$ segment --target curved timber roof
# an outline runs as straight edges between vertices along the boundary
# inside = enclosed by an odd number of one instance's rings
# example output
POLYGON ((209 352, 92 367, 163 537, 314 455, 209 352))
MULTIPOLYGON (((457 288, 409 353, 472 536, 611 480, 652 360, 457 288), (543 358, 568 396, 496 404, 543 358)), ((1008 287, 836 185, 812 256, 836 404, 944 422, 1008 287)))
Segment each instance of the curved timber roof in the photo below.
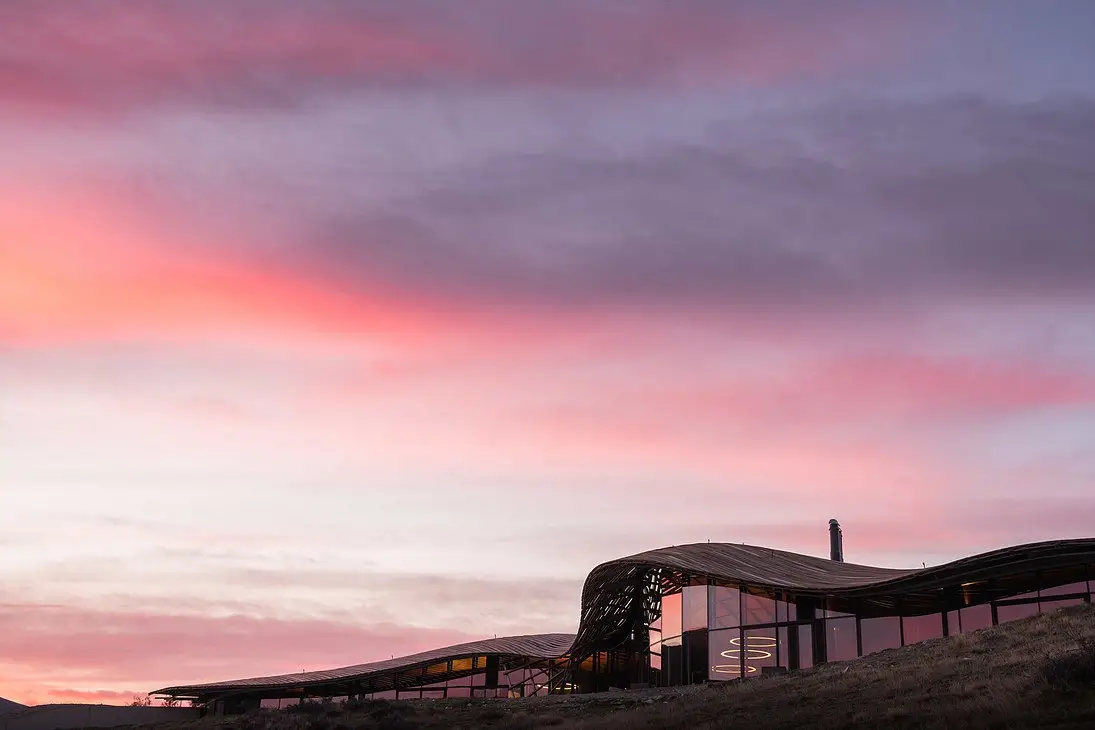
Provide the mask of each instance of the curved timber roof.
POLYGON ((925 606, 925 612, 937 609, 941 589, 1007 578, 1014 594, 1030 589, 1021 578, 1038 570, 1095 562, 1095 538, 1031 543, 997 550, 928 568, 906 570, 871 567, 750 545, 721 543, 698 543, 657 549, 600 564, 588 575, 583 590, 581 619, 577 638, 569 654, 575 658, 619 643, 640 620, 656 614, 655 600, 665 586, 686 584, 690 578, 730 585, 743 584, 760 589, 785 590, 800 596, 865 601, 891 610, 898 600, 911 607, 925 606))
POLYGON ((541 634, 487 639, 432 650, 403 657, 335 669, 163 688, 149 694, 204 698, 245 693, 265 693, 288 692, 315 687, 351 687, 379 679, 391 680, 388 684, 370 690, 394 688, 397 675, 411 672, 416 669, 430 670, 437 666, 436 671, 423 671, 407 686, 423 684, 422 678, 429 677, 428 681, 438 681, 483 671, 482 667, 452 670, 450 664, 443 672, 439 665, 446 664, 451 660, 480 656, 497 656, 519 661, 543 661, 562 657, 573 644, 575 636, 571 634, 541 634))
POLYGON ((1034 543, 992 551, 933 567, 909 570, 865 566, 745 544, 701 543, 661 548, 606 562, 593 569, 584 583, 578 635, 550 634, 498 638, 457 645, 390 660, 323 671, 165 688, 151 694, 206 698, 236 694, 299 695, 312 688, 372 691, 425 684, 474 673, 470 666, 440 663, 473 656, 494 655, 508 662, 532 662, 566 658, 578 662, 592 653, 620 646, 638 624, 658 616, 660 597, 665 588, 694 584, 744 585, 761 592, 784 591, 794 595, 835 601, 837 606, 854 604, 857 612, 892 616, 897 607, 917 613, 938 611, 949 599, 943 592, 961 590, 967 603, 983 603, 991 599, 1025 592, 1039 587, 1034 571, 1056 571, 1057 585, 1072 582, 1084 574, 1086 564, 1095 564, 1095 537, 1034 543))

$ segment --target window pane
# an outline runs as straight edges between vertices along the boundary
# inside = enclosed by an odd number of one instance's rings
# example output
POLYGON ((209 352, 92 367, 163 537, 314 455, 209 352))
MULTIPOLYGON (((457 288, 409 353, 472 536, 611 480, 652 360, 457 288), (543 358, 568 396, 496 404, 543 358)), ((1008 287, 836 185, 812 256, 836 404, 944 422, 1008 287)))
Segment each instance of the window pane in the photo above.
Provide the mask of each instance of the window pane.
POLYGON ((686 673, 685 678, 685 684, 703 683, 708 678, 708 661, 709 657, 708 640, 708 631, 704 629, 687 632, 684 636, 686 673))
POLYGON ((708 621, 708 607, 707 586, 688 586, 683 589, 683 630, 688 631, 696 629, 706 629, 708 621))
POLYGON ((784 669, 789 669, 789 653, 790 647, 788 638, 789 634, 789 630, 793 631, 795 627, 780 627, 777 631, 777 658, 778 666, 784 669))
POLYGON ((813 666, 813 627, 810 625, 800 625, 798 628, 799 669, 805 669, 813 666))
POLYGON ((1085 580, 1084 582, 1076 582, 1069 584, 1056 586, 1044 589, 1040 592, 1041 597, 1075 594, 1087 594, 1087 584, 1085 580))
POLYGON ((786 601, 777 601, 777 621, 783 623, 796 620, 796 605, 792 602, 790 603, 786 601))
POLYGON ((858 651, 856 629, 856 621, 854 617, 843 617, 845 618, 829 619, 825 620, 827 660, 831 662, 858 658, 858 651))
POLYGON ((880 651, 901 646, 901 623, 899 617, 882 617, 878 618, 862 619, 860 623, 862 650, 864 656, 880 651))
POLYGON ((709 680, 726 680, 741 677, 740 629, 728 629, 709 631, 708 656, 709 680))
POLYGON ((652 669, 656 669, 660 670, 662 667, 661 657, 660 654, 652 654, 650 658, 650 665, 652 669))
POLYGON ((1038 602, 997 607, 997 617, 1000 624, 1032 616, 1039 614, 1038 602))
POLYGON ((738 589, 719 586, 711 586, 709 592, 709 625, 711 629, 732 628, 740 625, 740 595, 738 589))
POLYGON ((961 628, 959 611, 955 610, 947 611, 947 625, 948 635, 953 636, 959 635, 962 631, 961 628))
POLYGON ((742 625, 751 625, 767 623, 774 623, 776 620, 775 601, 766 596, 742 593, 742 625))
POLYGON ((660 631, 650 630, 649 635, 649 645, 652 652, 658 652, 660 643, 662 636, 660 631))
POLYGON ((911 616, 902 618, 904 640, 904 644, 908 645, 930 639, 943 637, 941 614, 931 614, 924 616, 911 616))
POLYGON ((1040 603, 1040 609, 1042 613, 1049 613, 1064 607, 1080 605, 1085 602, 1081 597, 1074 598, 1051 600, 1042 600, 1040 603))
POLYGON ((977 630, 992 627, 992 618, 991 607, 988 603, 975 606, 965 607, 960 610, 961 618, 960 616, 962 633, 966 633, 977 630))
POLYGON ((662 632, 665 637, 679 636, 682 632, 682 597, 680 593, 663 596, 661 601, 662 607, 662 632))
POLYGON ((745 629, 743 638, 745 661, 744 674, 746 678, 758 677, 769 673, 770 669, 777 666, 776 657, 777 642, 775 629, 771 628, 764 629, 745 629))
POLYGON ((677 645, 671 645, 663 642, 662 659, 663 684, 669 686, 677 686, 682 684, 685 669, 683 664, 684 652, 680 637, 676 637, 677 645))

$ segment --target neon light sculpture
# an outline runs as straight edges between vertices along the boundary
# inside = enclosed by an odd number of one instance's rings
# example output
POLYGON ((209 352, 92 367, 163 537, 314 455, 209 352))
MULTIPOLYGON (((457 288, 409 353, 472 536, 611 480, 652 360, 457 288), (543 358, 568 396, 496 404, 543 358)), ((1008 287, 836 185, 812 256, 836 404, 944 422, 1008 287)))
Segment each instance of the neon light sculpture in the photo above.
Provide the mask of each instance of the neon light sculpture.
POLYGON ((748 664, 749 661, 756 661, 770 658, 774 656, 773 651, 777 646, 777 638, 768 636, 745 636, 745 644, 743 648, 741 637, 736 637, 730 640, 731 648, 720 653, 723 658, 739 661, 735 664, 718 664, 711 667, 712 672, 735 675, 742 675, 741 660, 741 654, 744 647, 746 664, 743 675, 750 675, 759 672, 759 667, 748 664))

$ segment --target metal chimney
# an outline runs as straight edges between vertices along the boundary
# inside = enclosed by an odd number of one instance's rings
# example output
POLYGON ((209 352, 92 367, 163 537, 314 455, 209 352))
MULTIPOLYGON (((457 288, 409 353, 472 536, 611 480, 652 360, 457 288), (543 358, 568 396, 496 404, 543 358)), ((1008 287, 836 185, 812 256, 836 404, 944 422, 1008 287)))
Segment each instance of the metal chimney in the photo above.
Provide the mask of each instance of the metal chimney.
POLYGON ((839 523, 836 519, 829 520, 830 546, 830 558, 834 561, 843 562, 842 530, 839 523))

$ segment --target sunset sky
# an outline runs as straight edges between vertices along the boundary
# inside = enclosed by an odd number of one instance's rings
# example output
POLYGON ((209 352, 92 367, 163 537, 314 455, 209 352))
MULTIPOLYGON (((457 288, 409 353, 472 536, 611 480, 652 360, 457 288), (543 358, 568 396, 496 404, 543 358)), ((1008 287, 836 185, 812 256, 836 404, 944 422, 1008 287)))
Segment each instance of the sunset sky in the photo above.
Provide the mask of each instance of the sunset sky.
POLYGON ((929 565, 1013 543, 1095 534, 1095 2, 975 2, 470 0, 446 2, 4 0, 0 7, 0 696, 22 702, 123 701, 160 686, 359 663, 491 635, 575 630, 583 576, 599 562, 663 545, 710 540, 753 543, 825 556, 828 518, 842 520, 847 560, 894 567, 929 565))

